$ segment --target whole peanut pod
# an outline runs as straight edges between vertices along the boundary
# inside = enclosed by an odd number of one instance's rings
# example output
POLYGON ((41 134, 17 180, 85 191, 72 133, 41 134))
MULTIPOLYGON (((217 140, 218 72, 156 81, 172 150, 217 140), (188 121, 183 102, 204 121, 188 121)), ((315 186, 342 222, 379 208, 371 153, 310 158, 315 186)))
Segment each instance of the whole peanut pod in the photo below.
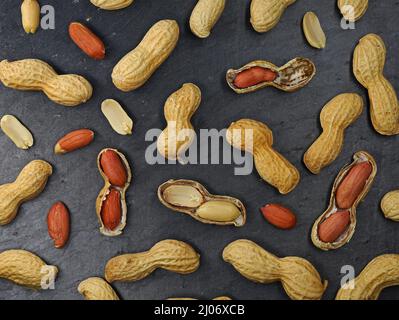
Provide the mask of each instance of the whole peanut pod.
POLYGON ((97 277, 91 277, 81 282, 78 287, 78 292, 83 295, 86 300, 104 300, 102 301, 111 300, 119 300, 118 296, 111 286, 104 279, 97 277))
POLYGON ((337 292, 336 300, 377 300, 382 290, 388 287, 399 285, 399 254, 386 254, 377 257, 372 260, 353 281, 354 288, 343 287, 337 292))
POLYGON ((52 166, 47 162, 40 160, 34 160, 28 164, 23 168, 15 181, 11 183, 0 185, 0 225, 4 225, 13 221, 17 214, 21 204, 38 196, 44 189, 48 179, 52 172, 52 166))
POLYGON ((385 78, 383 73, 386 59, 386 48, 382 38, 375 34, 368 34, 361 39, 355 49, 353 60, 353 70, 356 78, 368 91, 370 102, 370 110, 372 123, 376 131, 383 135, 395 135, 399 133, 399 107, 397 95, 391 83, 385 78))
POLYGON ((280 154, 272 148, 273 142, 273 135, 271 130, 264 124, 258 121, 247 119, 242 119, 236 122, 233 122, 227 130, 226 137, 229 144, 238 149, 244 150, 253 154, 256 168, 261 178, 279 190, 280 193, 287 194, 295 188, 301 178, 298 170, 280 154))
POLYGON ((355 122, 359 117, 363 110, 363 99, 357 94, 352 94, 348 93, 339 95, 332 99, 322 110, 320 116, 320 120, 323 131, 322 133, 306 152, 304 156, 304 162, 306 166, 312 173, 317 174, 325 167, 329 165, 338 157, 342 150, 343 146, 345 129, 355 122))
POLYGON ((185 242, 174 240, 163 240, 154 245, 149 251, 140 253, 126 254, 115 257, 108 261, 105 268, 105 278, 108 282, 121 281, 137 281, 145 278, 159 268, 181 274, 187 274, 195 272, 198 268, 200 263, 200 257, 192 247, 185 242))
POLYGON ((251 19, 251 23, 253 27, 256 31, 261 33, 266 32, 270 30, 276 26, 280 20, 286 8, 296 2, 296 0, 252 0, 250 10, 251 19))
POLYGON ((43 284, 45 284, 44 280, 54 280, 58 272, 58 267, 48 265, 39 257, 29 251, 21 250, 8 250, 0 253, 0 277, 11 281, 19 285, 20 285, 35 289, 41 289, 43 284))
POLYGON ((346 20, 353 22, 359 20, 366 12, 368 8, 368 0, 338 0, 337 4, 341 12, 341 13, 346 20))
POLYGON ((152 26, 138 46, 122 58, 113 69, 112 76, 113 82, 117 88, 125 92, 134 90, 142 86, 169 56, 173 51, 177 44, 179 37, 179 26, 175 20, 161 20, 152 26))
POLYGON ((117 10, 125 8, 131 5, 134 1, 135 0, 90 0, 91 3, 96 6, 102 9, 107 10, 117 10))
POLYGON ((172 160, 178 159, 189 147, 192 143, 195 137, 194 128, 191 123, 191 118, 201 103, 201 90, 195 85, 191 83, 186 83, 178 90, 168 97, 164 107, 164 113, 167 123, 167 127, 162 132, 158 138, 157 143, 157 148, 161 155, 166 158, 172 160))
POLYGON ((284 289, 290 298, 294 300, 320 300, 327 286, 327 281, 322 281, 318 272, 310 262, 302 258, 296 257, 291 257, 279 258, 265 250, 254 242, 247 240, 238 240, 229 244, 223 251, 223 260, 231 264, 243 276, 251 281, 266 284, 279 281, 282 283, 284 289))
POLYGON ((381 202, 381 208, 386 218, 395 221, 399 222, 399 190, 395 190, 386 194, 383 198, 381 202))
POLYGON ((32 34, 36 32, 39 26, 40 22, 40 6, 37 0, 24 0, 22 3, 21 7, 22 23, 24 29, 26 33, 32 33, 32 34))
POLYGON ((66 75, 58 75, 50 65, 40 60, 34 59, 27 59, 11 62, 4 60, 0 62, 0 81, 7 87, 19 90, 42 91, 46 94, 49 99, 61 105, 68 106, 75 106, 85 102, 91 98, 93 89, 91 85, 86 79, 81 76, 72 74, 66 75))
POLYGON ((209 36, 212 29, 219 19, 225 7, 225 0, 198 0, 198 1, 191 15, 190 20, 190 27, 192 31, 197 37, 202 38, 206 38, 209 36))

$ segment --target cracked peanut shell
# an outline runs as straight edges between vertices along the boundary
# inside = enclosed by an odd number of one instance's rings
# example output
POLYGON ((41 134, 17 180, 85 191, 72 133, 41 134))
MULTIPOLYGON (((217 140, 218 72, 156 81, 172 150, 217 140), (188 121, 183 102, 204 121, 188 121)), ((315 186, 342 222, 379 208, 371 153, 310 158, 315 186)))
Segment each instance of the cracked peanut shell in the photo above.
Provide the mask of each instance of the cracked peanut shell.
POLYGON ((184 213, 189 215, 193 218, 203 223, 219 225, 233 225, 237 227, 243 226, 246 221, 246 210, 242 202, 235 198, 228 196, 213 195, 209 193, 205 187, 196 181, 188 180, 169 180, 158 187, 158 197, 162 204, 173 211, 184 213))

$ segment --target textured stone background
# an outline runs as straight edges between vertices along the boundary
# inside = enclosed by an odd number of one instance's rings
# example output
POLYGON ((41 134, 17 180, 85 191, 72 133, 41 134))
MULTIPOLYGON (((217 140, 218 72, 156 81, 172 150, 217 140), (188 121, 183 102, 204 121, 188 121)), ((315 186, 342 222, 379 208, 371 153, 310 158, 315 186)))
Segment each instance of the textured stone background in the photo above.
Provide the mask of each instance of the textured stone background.
MULTIPOLYGON (((56 105, 40 93, 14 91, 0 86, 0 114, 15 114, 32 130, 36 144, 28 151, 20 150, 1 132, 0 182, 11 182, 28 161, 39 158, 51 162, 55 170, 44 193, 38 198, 23 205, 16 220, 12 224, 0 228, 0 249, 23 248, 34 252, 61 269, 54 291, 33 292, 0 279, 0 299, 81 299, 76 289, 79 282, 87 277, 103 275, 106 260, 120 253, 144 251, 160 240, 168 238, 180 239, 191 243, 202 255, 201 268, 194 274, 183 276, 160 270, 144 280, 134 283, 117 283, 115 287, 123 299, 164 299, 171 296, 187 296, 206 298, 227 294, 236 299, 288 299, 280 284, 260 285, 247 281, 221 259, 222 250, 231 241, 241 238, 252 239, 279 256, 294 255, 309 259, 329 283, 325 298, 334 298, 340 282, 340 268, 346 264, 353 265, 358 273, 375 256, 399 251, 399 225, 384 219, 378 206, 384 193, 398 187, 399 169, 398 137, 381 137, 372 129, 367 107, 359 120, 347 131, 344 149, 338 159, 317 177, 309 173, 301 161, 304 152, 320 132, 319 113, 324 104, 337 94, 344 92, 358 92, 366 98, 366 92, 354 79, 351 69, 351 56, 358 39, 369 32, 380 33, 386 42, 388 53, 386 75, 398 90, 399 58, 398 26, 399 2, 393 0, 371 1, 368 13, 356 26, 356 30, 345 31, 340 28, 340 17, 335 1, 301 0, 288 9, 275 29, 265 34, 256 34, 249 25, 249 1, 229 0, 225 12, 208 40, 200 40, 192 35, 188 26, 188 19, 196 0, 136 0, 133 6, 121 11, 109 12, 99 10, 86 0, 41 0, 41 4, 52 4, 56 10, 56 30, 41 30, 31 37, 24 33, 20 24, 19 1, 3 0, 0 4, 0 58, 11 60, 34 57, 49 61, 59 72, 83 74, 95 87, 94 97, 86 104, 72 109, 56 105), (254 173, 243 177, 234 176, 232 165, 149 166, 143 155, 149 143, 143 140, 148 129, 164 127, 163 105, 167 97, 185 82, 194 82, 202 89, 203 101, 193 119, 194 128, 224 128, 237 119, 247 117, 263 121, 273 129, 276 148, 300 169, 302 178, 298 187, 287 196, 281 196, 254 173), (375 156, 380 171, 368 196, 358 209, 358 226, 352 242, 337 251, 325 253, 315 248, 310 242, 309 233, 312 223, 326 208, 332 183, 338 171, 358 150, 366 150, 375 156), (169 178, 188 178, 200 181, 215 193, 233 195, 243 200, 248 210, 248 222, 244 228, 207 226, 167 209, 160 204, 156 195, 157 186, 169 178), (127 52, 136 46, 150 26, 164 18, 177 19, 181 29, 181 39, 173 54, 144 87, 130 93, 122 93, 112 85, 110 74, 115 63, 127 52), (103 183, 96 166, 96 156, 103 147, 116 147, 126 154, 133 169, 133 182, 127 194, 129 210, 128 224, 123 235, 117 238, 108 238, 100 235, 94 208, 95 199, 103 183), (297 55, 313 59, 318 69, 317 77, 305 89, 290 95, 271 88, 240 97, 230 90, 224 80, 226 70, 231 67, 238 67, 254 59, 267 59, 280 66, 297 55), (107 58, 101 62, 90 60, 69 40, 67 25, 74 20, 87 22, 107 43, 107 58), (63 200, 71 210, 72 230, 69 244, 62 250, 55 250, 48 236, 45 222, 48 209, 57 200, 63 200), (98 107, 104 98, 114 98, 120 101, 135 120, 134 135, 122 137, 113 132, 98 107), (70 130, 87 127, 96 131, 96 141, 86 149, 64 156, 54 156, 52 149, 57 139, 70 130), (298 216, 298 226, 292 231, 280 231, 265 222, 258 211, 258 207, 271 202, 278 202, 292 208, 298 216), (321 52, 307 46, 300 25, 304 13, 310 10, 317 12, 328 38, 327 48, 321 52)), ((382 299, 399 297, 399 287, 383 291, 382 299)))

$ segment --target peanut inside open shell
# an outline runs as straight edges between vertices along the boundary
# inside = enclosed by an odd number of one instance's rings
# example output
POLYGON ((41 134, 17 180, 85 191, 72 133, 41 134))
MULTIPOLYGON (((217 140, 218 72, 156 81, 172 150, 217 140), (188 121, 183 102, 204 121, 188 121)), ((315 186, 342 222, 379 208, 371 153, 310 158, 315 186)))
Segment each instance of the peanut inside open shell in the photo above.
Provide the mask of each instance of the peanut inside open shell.
POLYGON ((212 195, 198 182, 190 180, 169 180, 161 185, 158 189, 158 197, 162 204, 174 211, 185 213, 197 220, 203 223, 221 225, 233 225, 239 227, 243 226, 246 221, 246 210, 241 201, 235 198, 227 196, 212 195))
POLYGON ((368 153, 364 151, 358 151, 353 158, 353 162, 342 169, 337 176, 333 185, 331 194, 329 207, 315 222, 312 229, 311 236, 313 242, 315 246, 323 250, 338 249, 350 241, 355 231, 357 219, 356 211, 359 204, 366 196, 371 187, 377 172, 377 166, 373 157, 368 153), (358 167, 362 170, 366 169, 366 172, 362 172, 365 183, 361 185, 361 189, 357 194, 352 182, 347 181, 349 174, 355 174, 354 179, 356 182, 361 177, 353 171, 358 167), (353 188, 347 188, 348 194, 342 195, 340 189, 344 183, 353 188), (323 233, 328 233, 326 239, 331 238, 327 241, 323 241, 320 231, 324 228, 323 233), (348 199, 348 196, 352 195, 356 192, 356 196, 346 203, 341 199, 348 199), (371 168, 367 172, 367 167, 371 168))
POLYGON ((253 61, 238 69, 231 69, 227 71, 226 80, 229 86, 238 94, 250 93, 266 87, 271 86, 286 92, 293 92, 302 88, 308 84, 313 78, 316 73, 316 68, 314 64, 311 60, 305 58, 297 57, 290 61, 282 67, 278 67, 270 62, 261 60, 253 61), (244 72, 248 73, 248 70, 254 70, 254 68, 263 68, 265 76, 263 82, 261 77, 259 77, 259 81, 250 81, 255 76, 248 74, 243 76, 248 78, 248 83, 250 83, 247 87, 237 86, 237 78, 243 75, 244 72), (274 72, 275 77, 271 76, 274 72))

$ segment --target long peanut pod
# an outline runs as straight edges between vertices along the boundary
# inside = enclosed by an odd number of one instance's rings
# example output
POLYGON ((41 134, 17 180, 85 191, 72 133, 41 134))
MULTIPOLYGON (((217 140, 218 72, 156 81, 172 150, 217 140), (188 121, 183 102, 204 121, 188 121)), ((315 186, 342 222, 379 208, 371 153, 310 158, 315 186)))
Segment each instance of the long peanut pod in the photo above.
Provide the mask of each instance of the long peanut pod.
POLYGON ((96 6, 102 9, 107 10, 117 10, 125 8, 131 5, 134 1, 135 0, 90 0, 91 3, 96 6))
POLYGON ((224 10, 225 6, 225 0, 199 0, 192 12, 190 19, 190 27, 192 31, 197 37, 202 38, 206 38, 209 36, 212 29, 219 19, 224 10))
POLYGON ((58 267, 48 265, 39 257, 29 251, 21 250, 8 250, 0 253, 0 277, 11 281, 19 285, 35 289, 41 289, 42 285, 46 283, 44 280, 54 280, 58 272, 58 267))
POLYGON ((372 260, 353 281, 353 288, 347 287, 343 287, 337 292, 336 300, 377 300, 382 290, 388 287, 399 285, 399 254, 386 254, 377 257, 372 260))
POLYGON ((341 13, 346 20, 353 22, 359 20, 366 12, 368 8, 368 0, 338 0, 337 4, 341 12, 341 13))
POLYGON ((345 129, 355 122, 361 114, 363 110, 363 99, 357 94, 352 94, 348 93, 339 95, 332 99, 322 110, 320 116, 320 120, 323 131, 322 133, 306 152, 304 156, 304 162, 307 167, 312 173, 317 174, 325 167, 331 164, 338 156, 340 154, 343 147, 345 129))
POLYGON ((256 31, 261 33, 269 31, 277 25, 287 7, 293 4, 297 0, 252 0, 250 10, 251 19, 251 23, 253 27, 256 31))
POLYGON ((287 160, 279 153, 272 148, 273 142, 273 135, 271 130, 264 124, 254 120, 246 119, 242 119, 232 123, 227 130, 226 137, 228 142, 234 147, 252 153, 254 156, 255 166, 262 179, 278 189, 280 193, 287 194, 295 188, 300 179, 299 171, 287 160))
POLYGON ((81 282, 78 287, 78 292, 83 295, 86 300, 119 300, 119 297, 113 289, 104 279, 96 277, 91 277, 81 282))
POLYGON ((66 106, 75 106, 85 102, 91 98, 93 89, 91 85, 86 79, 81 76, 72 74, 66 75, 58 75, 50 65, 40 60, 34 59, 26 59, 12 62, 6 60, 0 61, 0 81, 7 87, 19 90, 42 91, 46 94, 49 99, 59 104, 66 106))
POLYGON ((137 281, 145 278, 159 268, 181 274, 187 274, 195 272, 198 268, 200 263, 200 257, 192 247, 185 242, 174 240, 165 240, 159 242, 148 251, 140 253, 126 254, 115 257, 108 261, 105 268, 105 279, 111 283, 115 281, 137 281))
POLYGON ((190 120, 193 115, 201 103, 201 90, 195 85, 191 83, 185 84, 178 90, 168 97, 164 107, 164 114, 167 122, 167 126, 159 136, 157 142, 157 148, 161 155, 168 159, 175 160, 186 151, 193 141, 195 136, 194 128, 190 120))
POLYGON ((265 250, 254 242, 247 240, 238 240, 229 244, 223 251, 223 260, 231 264, 243 276, 251 281, 266 284, 274 282, 281 281, 284 289, 290 298, 294 300, 320 300, 327 286, 327 282, 322 282, 319 274, 312 264, 308 261, 302 258, 294 257, 279 258, 265 250))
POLYGON ((395 135, 399 133, 399 107, 397 95, 391 83, 385 78, 383 73, 386 59, 386 48, 382 38, 375 34, 368 34, 360 40, 354 51, 353 66, 354 73, 358 81, 368 90, 370 101, 370 108, 372 124, 377 132, 383 135, 395 135))
POLYGON ((44 189, 48 179, 52 172, 52 166, 47 162, 40 160, 34 160, 24 167, 14 182, 0 185, 0 225, 4 225, 10 223, 15 218, 22 203, 32 199, 39 195, 44 189))
POLYGON ((152 26, 138 46, 122 58, 113 69, 112 76, 113 82, 117 88, 125 92, 134 90, 142 86, 160 66, 169 56, 173 51, 177 44, 179 37, 179 26, 175 20, 161 20, 152 26))

